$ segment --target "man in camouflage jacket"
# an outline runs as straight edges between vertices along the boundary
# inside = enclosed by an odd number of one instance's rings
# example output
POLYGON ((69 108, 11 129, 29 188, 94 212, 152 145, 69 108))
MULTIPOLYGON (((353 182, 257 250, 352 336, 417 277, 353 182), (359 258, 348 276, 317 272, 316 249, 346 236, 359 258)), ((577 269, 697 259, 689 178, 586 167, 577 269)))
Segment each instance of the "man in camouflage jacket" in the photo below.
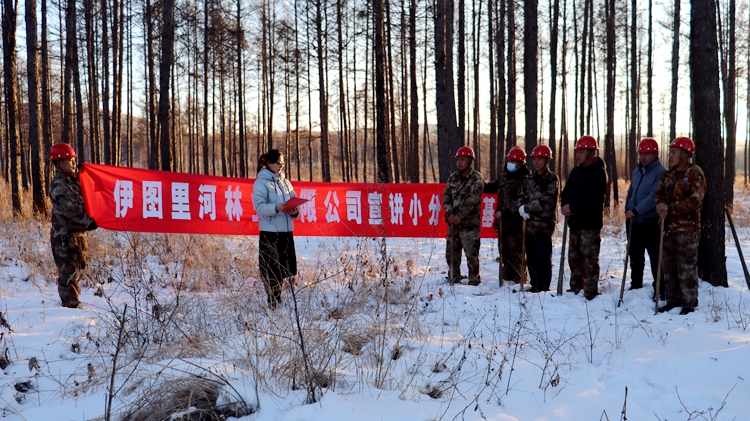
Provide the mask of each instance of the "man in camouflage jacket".
POLYGON ((86 265, 87 243, 86 239, 87 231, 97 228, 96 222, 85 212, 83 197, 77 173, 76 154, 70 146, 62 142, 53 146, 50 152, 50 157, 56 170, 50 186, 49 192, 52 203, 51 230, 51 246, 55 263, 58 269, 58 290, 63 307, 74 308, 82 308, 79 298, 80 288, 78 283, 83 276, 86 265))
POLYGON ((705 177, 701 168, 689 162, 695 150, 692 140, 682 137, 674 140, 670 145, 669 162, 670 168, 662 177, 655 195, 656 209, 659 215, 664 220, 664 233, 662 257, 662 271, 666 288, 666 305, 658 309, 660 313, 682 306, 680 314, 684 315, 693 311, 698 304, 698 247, 700 239, 700 214, 706 189, 705 177))
POLYGON ((520 188, 531 173, 525 162, 526 158, 525 152, 521 147, 515 146, 509 151, 503 176, 499 179, 485 184, 484 193, 497 194, 497 206, 495 214, 495 222, 500 224, 500 230, 502 245, 502 279, 518 283, 525 274, 525 270, 522 266, 522 219, 518 212, 518 201, 520 188))
POLYGON ((458 170, 450 175, 443 193, 443 205, 445 213, 445 220, 448 224, 446 254, 446 259, 449 267, 448 274, 449 281, 459 283, 461 279, 460 270, 462 249, 466 255, 469 272, 469 285, 479 285, 481 281, 479 273, 480 223, 481 196, 484 186, 483 176, 472 168, 474 156, 473 150, 468 147, 461 147, 457 152, 456 157, 458 170))
POLYGON ((535 172, 527 178, 521 189, 518 202, 520 215, 526 220, 526 256, 530 279, 531 292, 541 292, 549 290, 552 276, 552 244, 551 237, 554 232, 557 219, 557 207, 559 192, 559 177, 548 169, 551 156, 551 149, 546 145, 537 145, 531 153, 535 172))

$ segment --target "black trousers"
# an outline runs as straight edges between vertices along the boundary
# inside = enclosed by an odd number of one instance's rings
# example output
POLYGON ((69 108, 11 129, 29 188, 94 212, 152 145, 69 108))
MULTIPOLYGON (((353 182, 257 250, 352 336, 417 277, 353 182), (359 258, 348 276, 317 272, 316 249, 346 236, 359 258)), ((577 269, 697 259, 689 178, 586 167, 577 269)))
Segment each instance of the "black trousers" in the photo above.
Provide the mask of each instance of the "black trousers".
POLYGON ((260 271, 267 294, 269 305, 276 307, 280 299, 284 279, 293 276, 297 275, 297 266, 295 246, 292 232, 273 232, 261 231, 259 237, 259 259, 260 271))
MULTIPOLYGON (((645 253, 647 250, 651 266, 651 271, 654 282, 656 279, 659 254, 659 239, 660 230, 658 217, 645 219, 642 223, 633 222, 630 249, 631 281, 631 287, 635 288, 639 288, 643 286, 643 279, 645 264, 645 253)), ((631 224, 626 223, 628 235, 630 235, 631 224)), ((663 282, 661 285, 662 292, 665 287, 663 282)))
POLYGON ((530 279, 531 291, 534 292, 548 291, 551 283, 552 271, 552 247, 551 234, 543 233, 530 234, 526 233, 526 253, 527 263, 530 279))

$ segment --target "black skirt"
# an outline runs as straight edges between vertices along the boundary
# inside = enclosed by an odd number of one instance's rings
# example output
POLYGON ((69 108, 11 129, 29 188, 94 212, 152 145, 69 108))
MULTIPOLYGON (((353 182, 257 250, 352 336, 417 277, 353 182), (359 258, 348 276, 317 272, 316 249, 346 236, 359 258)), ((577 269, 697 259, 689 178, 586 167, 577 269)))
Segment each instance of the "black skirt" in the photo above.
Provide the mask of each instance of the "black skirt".
POLYGON ((261 231, 259 237, 259 257, 260 271, 264 280, 280 283, 285 278, 297 275, 297 266, 295 246, 292 232, 275 232, 261 231))

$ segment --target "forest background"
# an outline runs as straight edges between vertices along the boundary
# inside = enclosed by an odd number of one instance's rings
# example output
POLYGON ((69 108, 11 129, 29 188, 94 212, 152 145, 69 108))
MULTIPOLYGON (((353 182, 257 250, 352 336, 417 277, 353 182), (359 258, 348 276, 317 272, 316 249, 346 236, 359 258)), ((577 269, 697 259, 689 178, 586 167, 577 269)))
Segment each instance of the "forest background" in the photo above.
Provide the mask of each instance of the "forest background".
MULTIPOLYGON (((747 1, 695 0, 689 3, 609 0, 551 0, 547 2, 495 0, 373 0, 95 1, 2 0, 3 36, 2 170, 17 214, 48 214, 46 188, 51 172, 46 152, 54 142, 69 142, 79 153, 79 161, 237 177, 254 177, 256 157, 269 148, 280 148, 287 156, 287 177, 293 180, 372 182, 445 181, 451 171, 453 151, 465 144, 476 150, 475 167, 491 180, 500 176, 505 152, 518 143, 529 151, 540 142, 552 147, 554 170, 564 177, 572 167, 571 143, 583 133, 598 137, 610 177, 606 203, 617 206, 623 195, 615 180, 628 178, 636 160, 637 141, 646 135, 659 139, 664 159, 669 141, 681 134, 693 137, 697 146, 696 162, 703 167, 710 187, 703 213, 717 247, 701 244, 706 261, 724 261, 724 206, 731 208, 738 168, 744 169, 743 182, 747 185, 750 132, 750 8, 747 1), (32 205, 24 204, 24 192, 31 192, 32 205), (738 145, 738 126, 745 143, 738 145)), ((703 279, 719 285, 726 282, 726 269, 716 274, 702 273, 703 279)))

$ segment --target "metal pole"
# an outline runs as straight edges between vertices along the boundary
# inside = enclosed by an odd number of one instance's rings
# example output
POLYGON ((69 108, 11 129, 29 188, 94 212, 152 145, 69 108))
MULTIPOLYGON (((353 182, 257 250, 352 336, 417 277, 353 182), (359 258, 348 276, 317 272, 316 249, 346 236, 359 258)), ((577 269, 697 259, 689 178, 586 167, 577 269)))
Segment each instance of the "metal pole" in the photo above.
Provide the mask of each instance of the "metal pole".
POLYGON ((568 217, 566 216, 564 220, 564 225, 563 229, 562 242, 560 263, 558 280, 557 287, 557 295, 562 297, 563 291, 563 282, 565 262, 565 255, 567 234, 568 224, 568 217))
POLYGON ((627 238, 626 253, 624 261, 624 268, 619 300, 618 303, 618 307, 622 304, 623 300, 624 293, 627 274, 629 255, 633 230, 634 230, 633 226, 634 218, 631 218, 626 222, 627 226, 627 238))

